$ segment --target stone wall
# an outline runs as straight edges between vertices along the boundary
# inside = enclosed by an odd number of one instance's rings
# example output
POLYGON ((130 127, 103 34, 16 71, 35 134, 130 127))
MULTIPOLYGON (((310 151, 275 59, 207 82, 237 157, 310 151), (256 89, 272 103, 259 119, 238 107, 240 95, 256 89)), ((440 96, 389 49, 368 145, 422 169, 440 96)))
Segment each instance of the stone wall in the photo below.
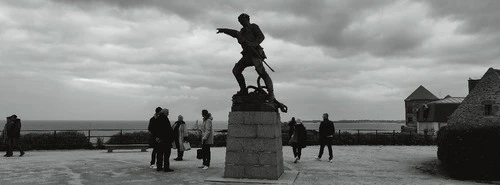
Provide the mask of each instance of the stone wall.
POLYGON ((405 101, 405 118, 406 126, 408 127, 415 128, 416 131, 417 125, 417 109, 422 107, 422 105, 426 104, 434 100, 411 100, 409 101, 405 101), (411 118, 411 121, 408 119, 411 118))
POLYGON ((282 142, 281 123, 279 112, 249 112, 237 111, 229 113, 229 120, 226 150, 226 156, 224 177, 229 178, 271 179, 275 180, 279 178, 284 171, 283 164, 282 142))
POLYGON ((480 81, 464 100, 454 113, 450 117, 448 121, 449 124, 467 124, 490 123, 500 123, 500 114, 499 110, 500 102, 500 77, 497 71, 492 68, 490 68, 484 75, 480 81), (485 104, 492 104, 492 116, 485 116, 485 104))

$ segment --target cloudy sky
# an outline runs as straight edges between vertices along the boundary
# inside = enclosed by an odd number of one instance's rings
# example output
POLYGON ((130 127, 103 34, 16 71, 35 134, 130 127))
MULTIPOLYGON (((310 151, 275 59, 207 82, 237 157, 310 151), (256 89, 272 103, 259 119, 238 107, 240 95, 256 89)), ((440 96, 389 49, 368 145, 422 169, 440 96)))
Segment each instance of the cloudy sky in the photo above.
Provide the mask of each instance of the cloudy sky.
MULTIPOLYGON (((148 120, 156 106, 168 107, 173 117, 182 113, 187 121, 199 119, 201 110, 206 109, 213 113, 215 120, 226 121, 231 104, 231 97, 239 88, 230 70, 240 58, 240 47, 234 39, 222 34, 216 34, 216 27, 241 28, 236 18, 242 11, 251 15, 251 21, 259 25, 266 37, 262 44, 268 56, 267 62, 277 71, 270 74, 275 84, 276 98, 289 107, 289 113, 280 115, 285 122, 293 116, 305 119, 320 119, 323 112, 329 112, 335 119, 404 119, 404 99, 421 84, 441 98, 447 95, 462 96, 467 95, 467 79, 481 77, 489 67, 499 68, 500 50, 500 1, 439 0, 418 1, 328 0, 323 1, 283 0, 253 1, 237 0, 194 1, 190 0, 169 1, 159 0, 143 1, 131 0, 87 1, 59 0, 50 1, 36 0, 8 0, 0 2, 0 113, 6 116, 14 113, 27 120, 148 120)), ((255 84, 257 75, 252 66, 244 71, 248 84, 255 84)))

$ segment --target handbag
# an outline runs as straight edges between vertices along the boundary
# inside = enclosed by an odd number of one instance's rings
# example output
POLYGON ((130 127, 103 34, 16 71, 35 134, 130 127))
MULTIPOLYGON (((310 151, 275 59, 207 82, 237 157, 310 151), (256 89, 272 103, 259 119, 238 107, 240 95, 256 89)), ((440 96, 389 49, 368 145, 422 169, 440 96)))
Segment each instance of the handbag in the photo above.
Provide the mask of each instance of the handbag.
POLYGON ((186 151, 191 149, 190 143, 186 141, 184 143, 183 141, 184 150, 186 151))
POLYGON ((289 142, 290 146, 291 145, 298 142, 297 136, 295 135, 298 135, 294 133, 290 139, 289 142))
POLYGON ((199 159, 203 159, 204 157, 204 150, 203 149, 199 149, 197 150, 197 154, 196 158, 199 159))

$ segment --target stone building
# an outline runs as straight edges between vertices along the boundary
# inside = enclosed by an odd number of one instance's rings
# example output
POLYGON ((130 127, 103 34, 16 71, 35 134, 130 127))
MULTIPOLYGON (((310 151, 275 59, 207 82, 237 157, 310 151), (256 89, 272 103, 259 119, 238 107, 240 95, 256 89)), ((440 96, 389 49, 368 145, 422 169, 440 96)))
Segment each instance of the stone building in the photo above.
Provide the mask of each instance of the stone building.
POLYGON ((405 112, 406 126, 411 130, 416 130, 417 128, 417 112, 420 107, 430 102, 435 101, 440 99, 437 97, 424 87, 421 84, 417 89, 404 100, 405 102, 405 112))
POLYGON ((430 135, 434 135, 441 127, 446 126, 449 117, 458 107, 464 99, 464 97, 452 97, 448 95, 444 98, 439 100, 433 101, 423 105, 418 109, 417 114, 417 133, 425 133, 430 135))
MULTIPOLYGON (((500 113, 499 109, 500 103, 500 70, 492 68, 489 68, 479 81, 472 81, 472 83, 475 83, 469 93, 458 107, 454 112, 448 119, 448 124, 477 124, 500 123, 500 113)), ((469 88, 471 84, 471 80, 469 80, 469 88)))

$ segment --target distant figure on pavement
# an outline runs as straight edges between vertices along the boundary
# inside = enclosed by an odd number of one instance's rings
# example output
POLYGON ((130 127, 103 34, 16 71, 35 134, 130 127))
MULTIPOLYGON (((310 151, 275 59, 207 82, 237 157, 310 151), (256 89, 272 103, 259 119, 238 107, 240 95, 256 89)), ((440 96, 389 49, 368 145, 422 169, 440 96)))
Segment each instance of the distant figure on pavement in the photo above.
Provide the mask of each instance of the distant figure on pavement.
POLYGON ((186 149, 184 146, 184 142, 187 142, 188 140, 188 133, 185 125, 186 125, 184 121, 183 120, 183 116, 181 115, 178 116, 178 121, 176 121, 172 127, 173 127, 174 137, 174 143, 177 149, 177 158, 173 159, 177 161, 182 161, 184 152, 186 149))
POLYGON ((22 144, 20 140, 21 120, 16 116, 18 115, 13 115, 9 117, 7 117, 7 122, 4 127, 3 133, 4 137, 4 141, 8 143, 8 148, 4 157, 12 157, 13 155, 13 148, 17 146, 20 152, 20 157, 22 157, 25 153, 23 149, 22 144))
POLYGON ((296 163, 300 160, 302 148, 305 148, 306 146, 306 138, 307 136, 306 129, 302 123, 302 120, 298 118, 296 119, 296 123, 294 126, 293 133, 290 140, 290 144, 292 147, 293 152, 295 159, 294 163, 296 163))
POLYGON ((156 169, 156 164, 155 166, 157 151, 158 151, 157 146, 158 148, 157 143, 153 134, 153 125, 156 124, 159 114, 162 109, 161 107, 157 107, 155 110, 155 114, 151 117, 149 121, 148 130, 150 133, 149 144, 153 149, 151 156, 150 168, 155 169, 156 169))
POLYGON ((323 116, 323 121, 320 123, 319 132, 320 137, 319 138, 320 148, 318 157, 315 159, 320 160, 323 154, 324 149, 325 145, 328 147, 329 153, 329 162, 333 162, 333 155, 332 146, 333 138, 335 131, 334 123, 333 122, 329 120, 329 116, 328 113, 324 113, 323 116))
POLYGON ((204 171, 208 169, 210 165, 211 155, 210 148, 214 143, 213 133, 212 122, 213 119, 211 114, 206 110, 202 110, 202 112, 203 122, 201 126, 202 134, 202 149, 204 154, 203 159, 203 165, 199 167, 204 169, 204 171))

